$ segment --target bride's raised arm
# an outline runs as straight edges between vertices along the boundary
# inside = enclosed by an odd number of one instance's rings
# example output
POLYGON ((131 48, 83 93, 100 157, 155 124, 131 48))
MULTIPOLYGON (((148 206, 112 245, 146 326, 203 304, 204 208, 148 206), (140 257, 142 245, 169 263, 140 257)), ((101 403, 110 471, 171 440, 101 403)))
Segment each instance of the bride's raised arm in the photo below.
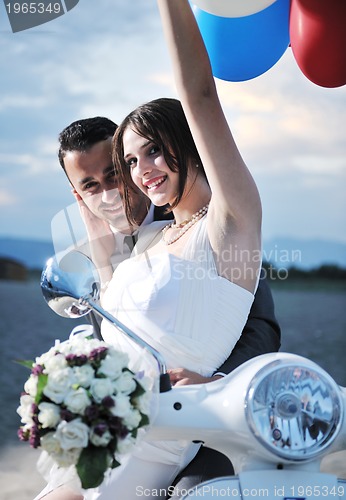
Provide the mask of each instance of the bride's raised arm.
MULTIPOLYGON (((239 252, 243 249, 260 252, 261 203, 255 183, 240 154, 232 135, 220 104, 207 52, 196 21, 190 6, 188 0, 157 0, 161 16, 164 31, 171 57, 177 90, 211 188, 212 194, 208 218, 208 231, 210 240, 216 252, 221 252, 229 244, 237 245, 239 252), (230 235, 230 239, 219 237, 226 234, 230 235)), ((240 279, 240 284, 252 291, 252 280, 240 279)))

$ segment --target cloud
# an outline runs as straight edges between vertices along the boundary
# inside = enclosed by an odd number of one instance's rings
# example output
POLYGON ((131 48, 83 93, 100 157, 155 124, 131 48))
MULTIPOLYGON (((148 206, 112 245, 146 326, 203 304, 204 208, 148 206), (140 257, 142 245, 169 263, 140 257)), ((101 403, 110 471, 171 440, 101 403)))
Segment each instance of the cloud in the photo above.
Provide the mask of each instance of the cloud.
POLYGON ((3 207, 9 207, 12 205, 16 204, 18 200, 12 193, 10 193, 3 189, 0 189, 0 206, 3 207))
POLYGON ((327 162, 325 157, 322 158, 318 155, 309 155, 307 154, 303 156, 295 156, 292 160, 292 165, 298 168, 302 173, 311 174, 312 179, 316 179, 316 175, 324 179, 325 176, 330 177, 343 177, 345 180, 346 174, 346 161, 345 157, 341 156, 331 156, 327 162))
POLYGON ((173 76, 172 73, 166 72, 161 72, 159 73, 153 73, 148 76, 148 82, 153 83, 160 86, 164 88, 165 87, 172 93, 176 93, 173 76))
POLYGON ((216 80, 216 84, 219 96, 222 103, 225 108, 230 108, 239 112, 252 114, 259 113, 263 114, 270 113, 274 110, 274 99, 270 96, 263 96, 251 88, 238 83, 228 82, 220 80, 216 80))
MULTIPOLYGON (((320 110, 316 106, 297 104, 293 101, 289 101, 281 97, 281 99, 273 100, 273 106, 266 104, 266 111, 249 112, 243 107, 239 109, 234 122, 234 134, 240 149, 249 165, 250 169, 257 173, 268 171, 274 173, 283 172, 287 169, 294 170, 305 175, 311 175, 324 172, 334 176, 342 175, 346 168, 346 151, 343 128, 342 107, 330 108, 327 113, 322 105, 320 110), (326 123, 327 115, 331 117, 330 122, 326 123), (273 112, 267 112, 270 107, 273 112)), ((231 112, 227 111, 228 117, 231 112)))
POLYGON ((324 89, 313 84, 304 77, 297 78, 300 72, 289 49, 280 61, 264 75, 250 81, 240 83, 218 82, 218 90, 228 119, 240 149, 255 169, 275 170, 287 168, 288 161, 292 167, 307 173, 313 172, 311 159, 316 158, 316 170, 321 171, 331 163, 331 171, 335 173, 345 168, 344 161, 346 150, 344 138, 344 109, 346 97, 346 88, 334 89, 324 89))
POLYGON ((6 95, 0 99, 0 112, 7 110, 14 111, 18 108, 44 108, 47 104, 47 100, 43 97, 38 97, 32 98, 26 95, 19 95, 6 95))
MULTIPOLYGON (((99 115, 107 116, 118 122, 138 104, 160 96, 177 96, 167 50, 165 45, 155 2, 112 0, 97 2, 80 2, 76 8, 44 27, 17 34, 4 34, 0 42, 0 62, 2 69, 0 104, 1 137, 0 141, 1 203, 12 202, 7 227, 49 237, 50 217, 71 201, 68 185, 57 159, 58 133, 68 124, 76 119, 99 115), (25 212, 26 224, 21 223, 25 212)), ((304 78, 289 48, 279 62, 265 74, 250 81, 233 83, 216 81, 225 114, 240 150, 259 186, 265 208, 265 231, 270 232, 289 227, 291 232, 318 231, 327 236, 339 234, 346 209, 344 201, 346 144, 344 138, 344 116, 346 89, 322 89, 304 78), (306 225, 303 220, 306 214, 324 223, 306 225)))
POLYGON ((51 149, 52 144, 45 144, 42 149, 38 148, 31 153, 11 154, 0 154, 0 163, 2 171, 2 178, 13 178, 20 175, 20 178, 25 179, 32 177, 39 176, 43 173, 52 172, 62 168, 57 163, 55 149, 54 151, 55 155, 53 157, 53 152, 51 149))
POLYGON ((19 154, 13 153, 15 154, 0 154, 0 163, 2 167, 4 177, 12 177, 19 174, 25 177, 31 174, 35 164, 36 163, 32 155, 23 153, 19 154))

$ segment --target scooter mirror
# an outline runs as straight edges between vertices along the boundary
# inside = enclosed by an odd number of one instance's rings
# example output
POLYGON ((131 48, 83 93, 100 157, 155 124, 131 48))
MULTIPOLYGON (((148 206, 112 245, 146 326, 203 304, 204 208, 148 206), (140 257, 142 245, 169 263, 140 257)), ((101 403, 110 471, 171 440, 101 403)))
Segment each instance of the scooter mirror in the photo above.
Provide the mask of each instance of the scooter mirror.
POLYGON ((62 255, 58 254, 48 260, 45 268, 42 273, 40 282, 43 295, 47 303, 53 311, 61 316, 69 318, 76 318, 81 317, 87 314, 92 310, 111 323, 119 330, 130 338, 140 346, 144 348, 156 359, 160 375, 160 391, 165 392, 171 389, 170 379, 167 370, 165 360, 159 352, 116 318, 103 309, 98 303, 100 292, 100 282, 96 268, 90 259, 83 254, 77 251, 73 251, 62 255))
POLYGON ((41 276, 41 289, 44 297, 47 303, 55 313, 61 316, 71 318, 77 318, 85 315, 89 313, 91 308, 85 299, 91 299, 96 302, 99 298, 100 284, 97 272, 95 266, 89 258, 83 254, 77 251, 72 251, 62 256, 56 255, 49 259, 41 276))

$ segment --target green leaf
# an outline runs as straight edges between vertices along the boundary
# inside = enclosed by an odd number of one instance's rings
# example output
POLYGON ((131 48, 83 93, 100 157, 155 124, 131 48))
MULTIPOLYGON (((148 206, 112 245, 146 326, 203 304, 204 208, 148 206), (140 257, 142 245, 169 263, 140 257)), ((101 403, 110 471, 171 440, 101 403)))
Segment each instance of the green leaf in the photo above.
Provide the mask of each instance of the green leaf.
POLYGON ((47 383, 48 379, 48 375, 46 374, 39 374, 38 377, 37 388, 37 392, 35 398, 35 403, 38 404, 41 402, 43 391, 47 383))
POLYGON ((106 448, 90 446, 88 448, 84 448, 79 458, 76 468, 83 487, 85 489, 94 488, 98 486, 102 483, 106 471, 110 464, 111 458, 109 452, 106 448))
POLYGON ((111 468, 113 469, 116 468, 122 464, 119 462, 114 458, 111 464, 111 468))
POLYGON ((142 418, 141 419, 140 423, 139 423, 138 427, 140 427, 144 426, 149 425, 150 421, 148 415, 146 414, 141 413, 142 418))
POLYGON ((34 363, 34 361, 30 360, 14 360, 12 361, 23 366, 27 368, 32 369, 32 367, 34 363))
POLYGON ((137 398, 141 396, 146 392, 145 390, 140 383, 136 380, 136 386, 135 390, 131 393, 131 402, 132 402, 137 398))

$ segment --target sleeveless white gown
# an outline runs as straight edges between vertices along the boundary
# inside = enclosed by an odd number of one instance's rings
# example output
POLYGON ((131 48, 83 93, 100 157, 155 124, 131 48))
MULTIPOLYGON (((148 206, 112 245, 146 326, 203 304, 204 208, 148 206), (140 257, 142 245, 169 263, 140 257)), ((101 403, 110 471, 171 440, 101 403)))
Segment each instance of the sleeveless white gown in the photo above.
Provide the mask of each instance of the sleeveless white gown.
MULTIPOLYGON (((182 256, 178 258, 167 252, 149 256, 146 252, 122 262, 115 271, 103 299, 103 307, 160 352, 164 357, 168 368, 182 367, 209 377, 228 357, 240 336, 247 319, 254 297, 252 293, 218 275, 213 254, 207 232, 206 216, 193 227, 182 256)), ((127 457, 124 464, 112 471, 111 479, 96 490, 83 492, 86 500, 120 498, 124 500, 135 498, 142 492, 135 489, 140 485, 147 492, 152 488, 154 498, 165 498, 164 494, 158 496, 158 488, 167 489, 176 475, 197 453, 199 446, 186 441, 142 442, 131 456, 127 457)), ((103 319, 101 332, 105 341, 129 353, 133 370, 143 366, 143 349, 138 347, 128 338, 115 329, 109 322, 103 319)), ((153 233, 158 232, 155 222, 152 226, 153 233)), ((147 368, 152 369, 152 359, 147 368)))
MULTIPOLYGON (((115 271, 103 299, 103 307, 154 347, 163 355, 169 368, 183 367, 206 376, 211 375, 228 357, 240 336, 247 319, 253 300, 254 294, 218 275, 213 254, 207 234, 207 217, 203 217, 191 230, 191 235, 184 250, 183 255, 179 258, 167 252, 149 256, 145 253, 122 262, 115 271)), ((131 351, 133 343, 115 330, 107 321, 102 322, 102 335, 104 340, 114 345, 131 351)))

